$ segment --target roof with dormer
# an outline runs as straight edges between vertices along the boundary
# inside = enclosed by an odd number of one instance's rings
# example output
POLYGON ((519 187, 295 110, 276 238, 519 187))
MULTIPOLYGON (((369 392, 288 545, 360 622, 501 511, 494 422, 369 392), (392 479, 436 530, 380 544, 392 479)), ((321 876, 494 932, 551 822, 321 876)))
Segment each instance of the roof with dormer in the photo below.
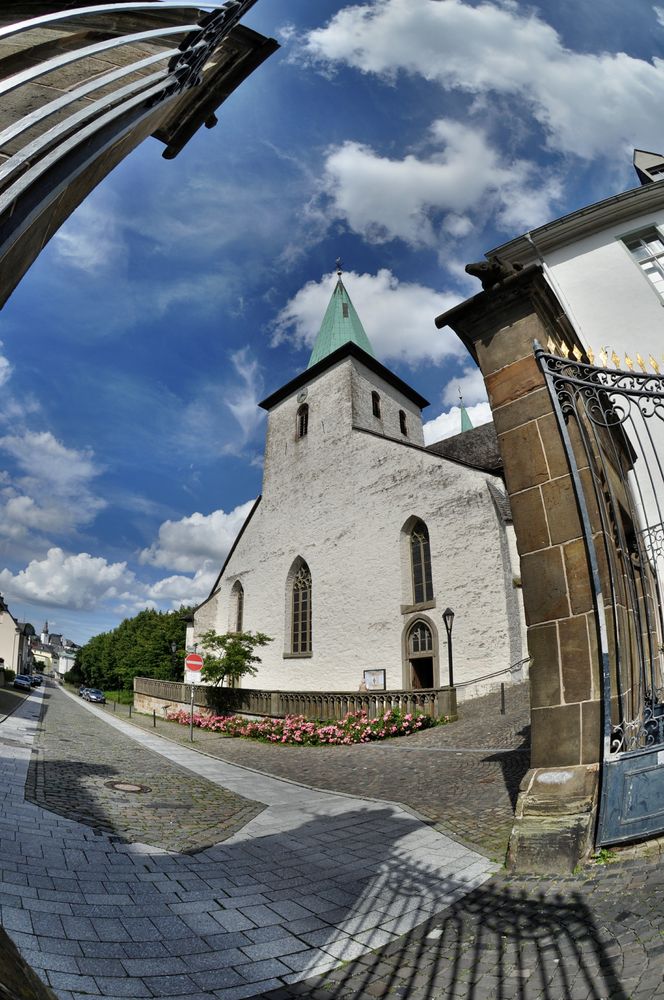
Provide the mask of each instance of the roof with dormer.
POLYGON ((347 343, 353 343, 374 358, 374 351, 341 278, 341 272, 337 271, 338 279, 316 338, 308 365, 309 369, 332 354, 347 343))

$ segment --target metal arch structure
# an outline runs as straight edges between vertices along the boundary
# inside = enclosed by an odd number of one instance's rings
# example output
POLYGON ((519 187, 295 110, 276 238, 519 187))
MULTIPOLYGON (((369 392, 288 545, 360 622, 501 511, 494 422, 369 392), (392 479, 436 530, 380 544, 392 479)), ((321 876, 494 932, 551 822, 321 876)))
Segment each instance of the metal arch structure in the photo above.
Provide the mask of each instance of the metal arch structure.
POLYGON ((28 0, 0 13, 0 308, 51 237, 87 195, 132 150, 151 134, 166 145, 162 156, 173 159, 201 126, 215 126, 217 107, 278 47, 278 43, 239 23, 257 0, 232 0, 202 4, 188 0, 152 0, 89 4, 68 0, 52 3, 28 0))

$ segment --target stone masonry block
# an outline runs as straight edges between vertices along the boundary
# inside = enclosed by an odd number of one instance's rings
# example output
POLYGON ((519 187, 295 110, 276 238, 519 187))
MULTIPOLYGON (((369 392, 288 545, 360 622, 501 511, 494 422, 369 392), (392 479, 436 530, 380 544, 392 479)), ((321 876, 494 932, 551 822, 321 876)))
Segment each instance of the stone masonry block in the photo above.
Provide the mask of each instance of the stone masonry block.
POLYGON ((593 610, 593 596, 590 572, 583 540, 579 538, 563 546, 563 553, 569 589, 569 595, 572 614, 581 614, 593 610))
POLYGON ((521 568, 525 614, 528 625, 569 617, 570 613, 567 591, 567 582, 565 576, 561 549, 557 547, 525 555, 521 558, 521 568))
POLYGON ((541 439, 543 443, 551 478, 558 478, 569 474, 569 467, 557 423, 555 415, 551 413, 537 419, 541 439))
POLYGON ((551 541, 553 545, 582 537, 582 530, 578 512, 576 500, 570 476, 565 476, 542 485, 542 495, 544 502, 551 541))
POLYGON ((532 738, 531 767, 540 768, 573 766, 580 763, 581 731, 581 713, 579 704, 531 709, 532 725, 532 738))
POLYGON ((587 630, 587 622, 585 614, 558 621, 560 656, 564 701, 568 704, 585 701, 591 697, 591 678, 590 645, 587 630))
POLYGON ((542 322, 532 313, 530 304, 525 302, 514 303, 510 311, 499 316, 498 321, 502 328, 496 329, 474 341, 479 365, 485 377, 520 359, 533 356, 533 340, 543 338, 542 322))
POLYGON ((532 659, 530 670, 530 690, 531 706, 537 708, 561 704, 561 692, 557 627, 555 623, 550 623, 531 627, 528 631, 528 647, 532 659))
POLYGON ((542 498, 541 487, 538 486, 513 495, 510 500, 515 525, 517 529, 517 544, 519 555, 551 547, 551 541, 542 498))
POLYGON ((516 427, 529 422, 543 415, 551 412, 551 401, 546 387, 531 391, 527 396, 516 399, 492 410, 492 414, 497 433, 501 434, 516 427))
POLYGON ((530 423, 519 427, 499 436, 499 444, 504 464, 507 487, 510 495, 524 490, 549 480, 550 476, 536 424, 530 423))
POLYGON ((600 760, 601 752, 601 702, 596 700, 584 702, 581 707, 582 719, 582 734, 581 745, 582 763, 595 763, 600 760))
POLYGON ((517 400, 543 386, 543 378, 533 353, 531 355, 513 363, 488 376, 485 381, 492 408, 496 408, 517 400))

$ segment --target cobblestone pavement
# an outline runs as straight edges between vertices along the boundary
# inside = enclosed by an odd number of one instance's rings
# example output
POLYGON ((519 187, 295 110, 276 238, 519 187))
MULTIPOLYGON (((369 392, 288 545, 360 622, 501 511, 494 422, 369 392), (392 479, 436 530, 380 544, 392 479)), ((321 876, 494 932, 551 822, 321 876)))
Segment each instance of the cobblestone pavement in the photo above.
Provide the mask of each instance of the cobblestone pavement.
POLYGON ((450 906, 444 916, 432 918, 407 936, 323 976, 262 994, 263 1000, 288 1000, 305 997, 314 1000, 375 1000, 382 997, 409 1000, 647 1000, 664 997, 664 870, 660 857, 641 857, 595 868, 565 879, 525 878, 498 876, 450 906))
MULTIPOLYGON (((505 715, 500 714, 500 694, 492 694, 461 705, 459 721, 388 742, 362 746, 306 748, 276 746, 228 738, 196 729, 195 746, 221 759, 315 787, 402 803, 434 823, 437 828, 500 863, 504 861, 519 784, 528 767, 529 725, 528 684, 507 687, 505 715)), ((182 743, 189 742, 188 728, 157 719, 158 732, 182 743)), ((153 717, 132 715, 133 724, 151 729, 153 717)))
POLYGON ((115 730, 103 727, 100 739, 100 721, 54 688, 50 686, 44 695, 42 720, 33 748, 26 785, 26 799, 37 805, 128 841, 140 842, 168 850, 192 852, 221 842, 241 827, 265 807, 206 781, 133 744, 115 730))
MULTIPOLYGON (((139 843, 131 843, 24 800, 31 744, 37 732, 42 692, 34 692, 2 725, 0 736, 3 782, 0 786, 0 903, 2 924, 30 964, 64 1000, 183 997, 193 1000, 239 1000, 289 985, 361 957, 409 932, 484 883, 495 866, 393 805, 320 792, 243 769, 131 727, 48 686, 49 706, 64 698, 77 717, 87 716, 95 725, 67 724, 77 741, 79 760, 98 759, 111 735, 119 732, 135 749, 155 750, 178 768, 188 768, 204 780, 268 806, 223 843, 191 855, 169 852, 139 843)), ((183 831, 196 812, 193 808, 180 818, 183 831)), ((46 726, 58 716, 48 707, 46 726)))

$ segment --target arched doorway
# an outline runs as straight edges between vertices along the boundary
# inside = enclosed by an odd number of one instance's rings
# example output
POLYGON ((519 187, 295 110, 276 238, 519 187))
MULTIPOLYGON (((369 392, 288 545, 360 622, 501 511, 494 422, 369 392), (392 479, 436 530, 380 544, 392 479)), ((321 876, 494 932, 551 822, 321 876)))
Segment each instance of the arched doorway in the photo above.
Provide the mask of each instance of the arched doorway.
POLYGON ((439 686, 438 646, 437 635, 434 624, 429 621, 419 618, 407 626, 405 637, 405 651, 404 674, 405 686, 414 690, 434 688, 439 686))

